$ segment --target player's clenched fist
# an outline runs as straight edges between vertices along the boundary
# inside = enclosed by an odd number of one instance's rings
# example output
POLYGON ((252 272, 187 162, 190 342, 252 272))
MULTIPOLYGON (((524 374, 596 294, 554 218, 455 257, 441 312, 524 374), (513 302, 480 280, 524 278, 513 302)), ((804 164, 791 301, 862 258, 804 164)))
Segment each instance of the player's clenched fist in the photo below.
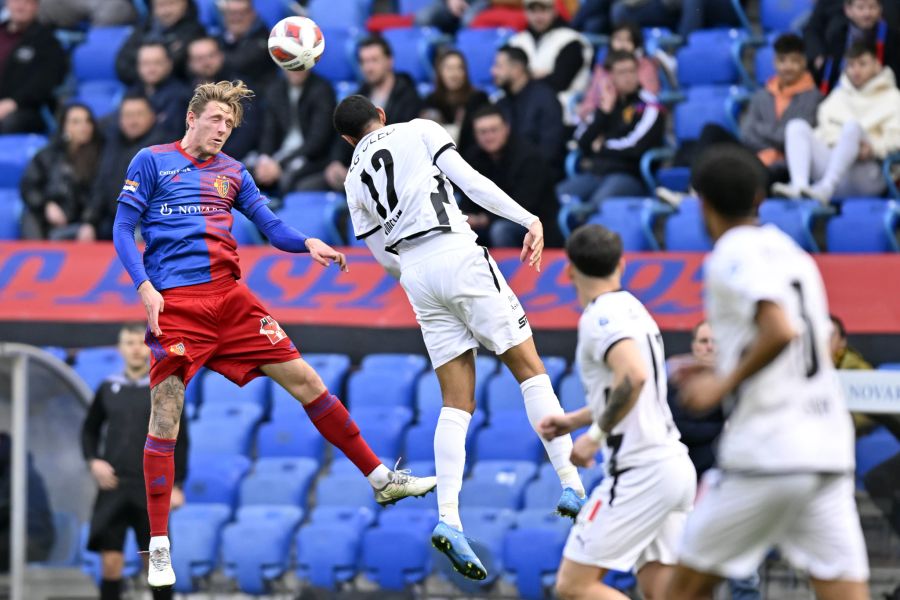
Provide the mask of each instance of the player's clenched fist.
POLYGON ((162 332, 159 326, 159 314, 164 311, 164 306, 165 302, 162 296, 153 286, 148 279, 139 286, 138 291, 146 311, 151 332, 156 336, 160 336, 162 332))
POLYGON ((313 260, 326 267, 335 261, 340 267, 341 271, 348 272, 347 261, 345 255, 337 251, 317 238, 308 238, 305 243, 313 260))

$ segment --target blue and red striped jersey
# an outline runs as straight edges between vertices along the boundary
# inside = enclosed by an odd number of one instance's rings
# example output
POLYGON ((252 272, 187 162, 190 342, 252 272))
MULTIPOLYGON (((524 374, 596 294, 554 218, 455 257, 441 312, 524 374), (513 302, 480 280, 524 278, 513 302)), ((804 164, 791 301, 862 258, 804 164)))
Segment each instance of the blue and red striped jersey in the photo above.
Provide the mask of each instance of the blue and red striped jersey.
POLYGON ((243 164, 222 152, 202 162, 187 154, 178 142, 145 148, 136 155, 129 166, 123 188, 118 201, 141 210, 141 231, 146 244, 142 262, 155 289, 159 290, 205 283, 230 275, 241 278, 236 241, 231 232, 233 220, 232 209, 237 209, 249 218, 269 201, 261 193, 243 164))

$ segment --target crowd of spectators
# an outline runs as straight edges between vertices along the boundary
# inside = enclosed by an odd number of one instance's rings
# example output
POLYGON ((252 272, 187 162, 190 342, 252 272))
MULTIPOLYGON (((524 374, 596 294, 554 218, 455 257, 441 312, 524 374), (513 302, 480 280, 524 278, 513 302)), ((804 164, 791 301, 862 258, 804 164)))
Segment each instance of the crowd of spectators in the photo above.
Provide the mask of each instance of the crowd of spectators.
MULTIPOLYGON (((21 182, 23 238, 107 240, 121 172, 140 146, 179 138, 191 89, 201 82, 242 78, 257 92, 242 126, 230 139, 224 151, 247 164, 263 191, 275 198, 300 190, 342 191, 352 150, 335 135, 329 119, 337 100, 348 91, 364 95, 385 109, 389 123, 429 117, 445 126, 471 164, 543 218, 554 244, 562 241, 555 229, 560 195, 575 197, 574 218, 583 219, 600 208, 607 197, 652 195, 640 173, 640 160, 646 151, 667 144, 672 104, 659 94, 676 80, 677 63, 670 52, 645 48, 643 27, 662 26, 686 36, 703 27, 740 25, 729 0, 585 0, 579 5, 559 0, 437 0, 417 15, 415 21, 451 32, 470 25, 511 25, 521 29, 496 51, 485 90, 473 85, 464 54, 449 44, 434 49, 434 81, 426 88, 395 67, 393 47, 378 33, 356 41, 359 88, 339 90, 316 72, 283 74, 269 58, 266 48, 268 29, 250 0, 217 1, 219 29, 207 32, 193 0, 149 0, 142 21, 130 0, 7 0, 0 32, 0 133, 47 132, 47 114, 60 114, 49 145, 35 156, 21 182), (133 31, 116 52, 115 72, 127 91, 112 115, 92 115, 89 107, 61 96, 69 61, 53 27, 75 27, 87 21, 94 25, 133 24, 133 31), (579 160, 566 169, 566 156, 577 149, 579 160), (595 34, 609 36, 600 45, 595 34)), ((895 74, 900 58, 897 7, 882 0, 818 0, 801 37, 787 32, 774 39, 774 75, 753 93, 734 130, 709 124, 693 146, 729 141, 750 146, 770 170, 774 195, 828 201, 848 195, 881 195, 886 190, 880 161, 900 148, 900 95, 895 74)), ((517 246, 522 234, 459 198, 486 244, 517 246)))

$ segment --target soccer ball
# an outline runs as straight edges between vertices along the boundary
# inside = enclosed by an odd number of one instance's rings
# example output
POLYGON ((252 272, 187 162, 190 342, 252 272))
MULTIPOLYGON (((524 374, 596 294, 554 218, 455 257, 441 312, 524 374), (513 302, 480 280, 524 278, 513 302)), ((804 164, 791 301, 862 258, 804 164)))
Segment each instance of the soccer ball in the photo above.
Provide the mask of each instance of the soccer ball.
POLYGON ((300 16, 291 16, 281 20, 272 28, 268 41, 268 50, 271 57, 281 68, 291 71, 304 71, 310 69, 318 62, 325 48, 325 42, 324 37, 318 25, 311 19, 300 16))

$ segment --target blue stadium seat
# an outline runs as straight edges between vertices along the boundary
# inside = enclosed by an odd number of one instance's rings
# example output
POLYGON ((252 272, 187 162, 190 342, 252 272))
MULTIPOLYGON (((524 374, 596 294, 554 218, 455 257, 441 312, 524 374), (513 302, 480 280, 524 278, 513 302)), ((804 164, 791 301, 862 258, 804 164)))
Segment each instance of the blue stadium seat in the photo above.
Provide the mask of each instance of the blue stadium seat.
POLYGON ((417 476, 432 476, 436 475, 435 465, 433 460, 421 460, 417 461, 410 461, 402 464, 404 467, 408 469, 417 476))
POLYGON ((334 236, 336 232, 331 223, 331 216, 337 204, 343 201, 343 196, 332 192, 293 192, 284 197, 284 206, 278 211, 278 215, 287 223, 303 231, 306 236, 318 238, 329 244, 335 244, 341 241, 334 236))
POLYGON ((471 481, 490 481, 510 487, 517 498, 523 498, 525 489, 532 480, 537 476, 538 468, 534 462, 522 461, 480 460, 473 466, 471 481))
POLYGON ((759 206, 759 220, 761 224, 773 224, 789 236, 807 252, 818 252, 819 248, 812 231, 813 221, 817 216, 824 215, 827 211, 817 200, 775 200, 766 200, 759 206))
POLYGON ((493 421, 496 422, 495 415, 503 414, 503 421, 511 419, 518 423, 529 424, 525 411, 524 402, 519 384, 507 369, 503 369, 489 380, 487 387, 487 407, 493 421))
POLYGON ((221 19, 217 5, 217 0, 194 0, 198 14, 198 20, 212 33, 218 33, 221 29, 221 19))
POLYGON ((356 62, 356 41, 360 33, 354 28, 349 28, 345 26, 333 27, 324 27, 319 24, 327 44, 328 51, 323 53, 315 68, 316 73, 334 83, 346 81, 353 81, 357 79, 356 62))
POLYGON ((563 375, 567 369, 567 363, 565 358, 557 356, 542 356, 541 358, 548 376, 550 379, 554 389, 558 388, 559 383, 563 375))
POLYGON ((410 27, 408 28, 394 28, 385 30, 382 34, 393 50, 395 71, 407 73, 415 82, 425 82, 433 79, 432 57, 435 43, 440 36, 438 31, 430 27, 410 27))
POLYGON ((429 536, 410 531, 405 526, 380 526, 368 530, 364 533, 362 547, 361 565, 368 577, 384 589, 393 590, 402 590, 411 584, 423 581, 431 571, 431 554, 429 550, 429 536), (385 552, 385 548, 390 548, 390 552, 385 552))
POLYGON ((548 511, 553 509, 558 501, 562 491, 562 489, 559 481, 554 472, 554 477, 550 478, 538 478, 528 484, 525 490, 524 497, 524 508, 548 511))
POLYGON ((470 478, 464 482, 460 495, 460 506, 516 510, 520 508, 523 496, 517 488, 491 480, 478 480, 470 478))
POLYGON ((879 370, 893 370, 900 371, 900 362, 889 362, 887 363, 881 363, 878 367, 879 370))
POLYGON ((316 524, 340 524, 350 526, 358 530, 362 530, 374 524, 376 518, 376 514, 372 508, 365 506, 329 506, 317 505, 312 511, 310 515, 310 522, 316 524))
POLYGON ((347 386, 347 400, 355 414, 355 408, 383 406, 400 406, 412 409, 415 383, 418 373, 411 372, 395 371, 388 368, 370 367, 365 368, 350 375, 347 386))
POLYGON ((503 570, 502 562, 504 541, 506 534, 515 524, 515 514, 512 510, 478 507, 462 507, 460 513, 466 535, 469 539, 487 549, 487 554, 482 551, 477 554, 487 566, 488 562, 493 563, 493 568, 488 569, 488 578, 480 585, 489 585, 499 577, 503 570))
POLYGON ((607 198, 603 203, 599 211, 591 216, 587 222, 602 225, 621 235, 624 251, 642 252, 658 250, 659 248, 653 233, 653 223, 657 214, 663 210, 659 202, 650 198, 607 198))
POLYGON ((188 418, 192 419, 196 418, 199 414, 200 407, 202 403, 202 381, 209 371, 204 367, 196 372, 185 389, 184 410, 184 415, 188 418))
POLYGON ((399 457, 403 440, 403 434, 413 419, 413 414, 410 408, 400 406, 386 407, 371 407, 357 404, 352 414, 373 452, 380 456, 399 457))
POLYGON ((338 522, 314 522, 301 528, 296 537, 296 575, 302 581, 306 581, 319 588, 334 589, 339 584, 352 580, 357 575, 360 552, 360 545, 363 529, 353 524, 338 522))
POLYGON ((288 569, 290 557, 290 546, 303 515, 301 508, 289 506, 251 506, 239 509, 236 522, 225 527, 222 537, 222 564, 225 575, 235 581, 239 589, 244 593, 258 595, 267 593, 272 583, 281 578, 288 569))
POLYGON ((117 110, 125 89, 123 84, 117 80, 97 80, 95 81, 86 81, 79 84, 76 93, 75 100, 87 105, 93 114, 98 119, 112 114, 117 110))
POLYGON ((241 387, 232 382, 219 373, 210 372, 205 375, 201 384, 203 397, 205 401, 200 413, 201 420, 206 417, 208 412, 217 406, 227 406, 231 404, 253 404, 259 406, 264 414, 269 408, 269 383, 267 377, 258 377, 241 387))
POLYGON ((46 136, 38 134, 2 134, 0 138, 0 188, 18 188, 21 177, 28 163, 35 154, 47 144, 46 136))
POLYGON ((728 129, 733 129, 734 123, 729 111, 727 99, 717 96, 713 96, 706 98, 690 99, 680 103, 675 108, 673 114, 675 136, 679 143, 683 143, 687 141, 694 141, 698 139, 705 125, 710 124, 716 124, 728 129))
POLYGON ((381 370, 389 372, 393 374, 401 374, 404 376, 421 374, 429 365, 427 357, 419 354, 395 353, 374 353, 364 357, 360 365, 363 370, 381 370))
POLYGON ((20 237, 20 221, 24 206, 18 188, 12 187, 7 188, 0 188, 0 212, 8 216, 0 221, 0 240, 18 240, 20 237))
POLYGON ((189 503, 172 513, 170 517, 170 534, 177 550, 172 557, 173 567, 177 576, 174 591, 181 593, 190 593, 198 591, 198 583, 207 579, 217 567, 219 552, 221 528, 230 519, 231 507, 224 504, 193 504, 189 503))
POLYGON ((343 391, 344 381, 351 367, 351 362, 350 357, 344 354, 330 353, 310 353, 303 356, 304 360, 314 368, 319 374, 328 389, 334 394, 341 394, 343 391))
POLYGON ((361 0, 311 0, 308 5, 308 16, 323 28, 335 28, 362 27, 369 13, 369 3, 361 0))
POLYGON ((505 571, 514 578, 517 590, 522 598, 529 600, 540 600, 546 597, 545 591, 552 587, 562 554, 563 548, 568 535, 567 531, 552 527, 519 527, 508 532, 505 539, 503 562, 505 571))
POLYGON ((586 403, 585 392, 579 375, 573 368, 573 372, 565 376, 562 380, 559 387, 559 398, 562 408, 567 412, 578 410, 584 407, 586 403))
POLYGON ((871 253, 900 252, 900 245, 897 240, 896 234, 900 212, 900 206, 896 201, 879 199, 849 199, 842 201, 840 214, 830 219, 826 226, 826 236, 828 251, 832 253, 871 253))
POLYGON ((697 30, 689 35, 686 45, 677 51, 676 55, 678 66, 678 80, 680 85, 686 88, 696 85, 721 84, 729 84, 738 82, 739 73, 732 46, 741 38, 741 33, 735 29, 711 29, 709 30, 697 30))
POLYGON ((309 458, 261 458, 255 463, 253 472, 243 479, 240 489, 240 502, 242 507, 252 505, 285 505, 305 508, 308 494, 318 468, 318 462, 309 458))
MULTIPOLYGON (((198 454, 192 444, 189 460, 188 476, 184 484, 184 490, 187 505, 200 504, 225 504, 233 509, 237 504, 239 483, 250 469, 251 461, 243 455, 206 455, 198 454)), ((193 442, 194 427, 191 428, 191 437, 193 442)))
POLYGON ((802 19, 812 11, 814 0, 760 0, 759 13, 760 24, 765 32, 781 32, 792 31, 799 32, 802 19))
POLYGON ((98 347, 94 348, 84 348, 76 354, 74 369, 82 378, 91 390, 96 390, 106 377, 124 372, 125 365, 124 360, 116 347, 98 347))
POLYGON ((436 502, 424 503, 405 501, 403 503, 385 508, 379 516, 378 525, 384 527, 395 528, 402 528, 415 533, 427 538, 439 519, 436 502), (425 508, 414 506, 418 504, 425 504, 425 508))
POLYGON ((705 228, 702 218, 699 201, 695 198, 685 198, 675 213, 668 217, 665 224, 665 240, 666 250, 673 251, 709 251, 712 247, 712 242, 705 228))
POLYGON ((755 75, 755 80, 758 85, 764 86, 769 79, 775 74, 775 68, 774 63, 775 55, 773 46, 765 46, 758 49, 754 57, 755 75))
POLYGON ((331 473, 322 478, 317 482, 316 491, 316 502, 318 506, 368 507, 374 510, 377 506, 372 488, 364 476, 354 470, 343 473, 331 473))
MULTIPOLYGON (((404 458, 410 461, 433 461, 433 439, 437 421, 437 414, 434 419, 426 422, 421 422, 409 428, 405 434, 404 458)), ((466 441, 467 452, 471 458, 474 441, 478 431, 484 424, 487 416, 483 410, 477 410, 472 416, 467 432, 466 441)))
POLYGON ((503 422, 493 422, 488 426, 481 429, 477 434, 476 449, 478 461, 487 460, 527 461, 538 463, 544 458, 544 448, 537 435, 526 422, 519 421, 507 423, 503 422))
POLYGON ((475 29, 462 29, 457 32, 455 47, 465 56, 471 81, 477 87, 494 84, 490 72, 497 49, 504 44, 509 37, 513 34, 512 30, 504 28, 479 28, 475 29))
POLYGON ((228 407, 234 410, 236 414, 232 417, 198 419, 192 424, 190 433, 191 441, 191 452, 208 455, 249 455, 252 445, 253 435, 259 420, 259 413, 252 415, 249 410, 244 414, 239 413, 240 407, 228 407))
POLYGON ((858 489, 862 489, 864 476, 873 468, 900 452, 900 443, 892 433, 884 427, 878 427, 875 431, 856 440, 856 483, 858 489))
POLYGON ((516 513, 516 526, 520 528, 546 528, 557 529, 563 532, 568 532, 572 525, 572 521, 561 517, 545 507, 539 508, 526 508, 516 513))
POLYGON ((398 0, 398 14, 403 15, 413 15, 417 13, 422 9, 431 6, 433 3, 429 0, 398 0))
POLYGON ((72 71, 76 78, 80 82, 91 80, 116 80, 115 61, 118 51, 132 31, 131 26, 114 26, 112 27, 93 27, 89 29, 85 41, 74 49, 72 56, 72 71))
POLYGON ((257 456, 261 458, 276 457, 305 457, 320 461, 324 458, 325 440, 310 421, 303 415, 296 419, 282 418, 273 420, 260 426, 257 436, 257 456))
POLYGON ((276 23, 290 14, 287 8, 289 4, 284 0, 253 0, 254 6, 261 20, 266 24, 268 28, 272 28, 276 23))
POLYGON ((205 405, 198 421, 199 424, 207 420, 235 420, 243 422, 250 422, 255 425, 260 423, 263 418, 263 409, 257 404, 252 402, 212 403, 205 405))

